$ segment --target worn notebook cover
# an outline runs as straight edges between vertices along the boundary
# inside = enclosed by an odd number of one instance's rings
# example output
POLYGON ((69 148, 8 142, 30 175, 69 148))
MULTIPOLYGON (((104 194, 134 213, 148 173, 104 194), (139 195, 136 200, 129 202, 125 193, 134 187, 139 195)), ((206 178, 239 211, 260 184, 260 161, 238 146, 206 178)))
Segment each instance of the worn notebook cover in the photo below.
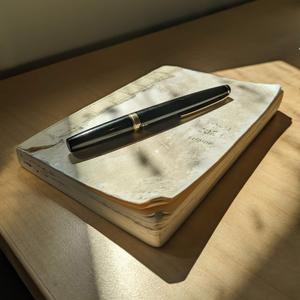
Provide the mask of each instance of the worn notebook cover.
MULTIPOLYGON (((279 85, 248 83, 172 66, 163 66, 79 111, 37 134, 20 145, 17 150, 21 165, 92 209, 91 201, 104 201, 107 209, 107 201, 114 202, 113 206, 119 205, 143 209, 155 205, 160 212, 164 204, 168 204, 178 197, 217 163, 238 144, 240 139, 252 128, 251 137, 244 139, 248 144, 262 128, 257 121, 261 119, 264 124, 268 121, 278 108, 281 89, 279 85), (149 137, 138 138, 131 143, 101 152, 85 157, 77 157, 69 152, 65 142, 66 138, 96 125, 143 108, 184 95, 227 83, 232 91, 230 95, 231 101, 196 118, 175 127, 159 131, 149 137), (90 195, 101 195, 97 198, 90 195), (277 99, 275 107, 273 99, 277 99), (257 129, 252 126, 256 123, 257 129)), ((112 218, 102 214, 113 222, 112 218)), ((224 168, 229 168, 225 163, 224 168)))

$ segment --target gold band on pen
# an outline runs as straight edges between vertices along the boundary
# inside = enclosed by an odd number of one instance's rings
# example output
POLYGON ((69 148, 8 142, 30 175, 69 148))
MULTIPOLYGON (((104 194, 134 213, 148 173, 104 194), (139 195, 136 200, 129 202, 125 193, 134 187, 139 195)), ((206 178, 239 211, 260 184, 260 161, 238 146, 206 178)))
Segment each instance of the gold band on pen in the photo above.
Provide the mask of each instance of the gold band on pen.
POLYGON ((136 113, 132 113, 127 116, 131 119, 131 120, 133 124, 133 128, 135 132, 138 132, 141 126, 141 122, 137 114, 136 113))

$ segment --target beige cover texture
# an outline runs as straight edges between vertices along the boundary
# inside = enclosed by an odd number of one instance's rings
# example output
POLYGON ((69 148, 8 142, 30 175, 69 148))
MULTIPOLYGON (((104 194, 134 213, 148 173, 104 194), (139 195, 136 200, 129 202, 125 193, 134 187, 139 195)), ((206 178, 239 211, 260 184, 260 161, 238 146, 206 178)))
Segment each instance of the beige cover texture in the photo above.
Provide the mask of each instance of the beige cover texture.
POLYGON ((21 165, 43 179, 125 230, 153 246, 161 246, 176 230, 270 119, 278 108, 282 94, 280 85, 259 84, 238 81, 217 76, 172 66, 164 66, 88 106, 39 133, 20 145, 17 150, 21 165), (131 144, 86 158, 76 157, 68 151, 65 141, 69 136, 128 113, 184 95, 227 83, 231 88, 230 101, 219 107, 170 129, 159 132, 149 137, 137 140, 131 144))

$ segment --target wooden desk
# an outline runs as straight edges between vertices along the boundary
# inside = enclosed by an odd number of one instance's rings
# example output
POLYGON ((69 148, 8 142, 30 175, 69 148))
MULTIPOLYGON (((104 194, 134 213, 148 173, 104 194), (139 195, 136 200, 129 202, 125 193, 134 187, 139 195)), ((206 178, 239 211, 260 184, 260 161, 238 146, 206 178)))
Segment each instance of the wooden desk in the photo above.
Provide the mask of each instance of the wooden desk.
POLYGON ((299 232, 300 208, 300 101, 300 70, 299 50, 300 1, 261 0, 134 40, 11 78, 0 82, 1 105, 0 114, 1 129, 0 158, 1 193, 0 208, 0 246, 36 298, 61 299, 300 299, 300 236, 299 232), (20 167, 15 152, 17 145, 36 133, 74 112, 163 64, 171 64, 247 81, 282 84, 284 96, 278 113, 227 173, 204 201, 164 247, 156 249, 146 245, 90 211, 75 201, 20 167))

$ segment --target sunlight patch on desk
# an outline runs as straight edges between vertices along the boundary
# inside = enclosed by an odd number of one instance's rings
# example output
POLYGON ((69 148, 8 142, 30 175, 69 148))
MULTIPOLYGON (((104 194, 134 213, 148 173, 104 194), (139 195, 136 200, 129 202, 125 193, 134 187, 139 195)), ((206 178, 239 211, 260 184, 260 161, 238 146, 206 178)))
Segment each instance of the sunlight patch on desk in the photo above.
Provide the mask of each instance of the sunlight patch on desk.
POLYGON ((138 299, 140 295, 149 293, 149 296, 151 294, 154 286, 158 287, 162 285, 166 287, 168 285, 126 251, 111 241, 93 228, 87 225, 87 233, 91 255, 89 258, 93 263, 93 269, 95 281, 93 285, 97 288, 100 299, 138 299), (147 284, 145 284, 145 278, 147 278, 147 284))

